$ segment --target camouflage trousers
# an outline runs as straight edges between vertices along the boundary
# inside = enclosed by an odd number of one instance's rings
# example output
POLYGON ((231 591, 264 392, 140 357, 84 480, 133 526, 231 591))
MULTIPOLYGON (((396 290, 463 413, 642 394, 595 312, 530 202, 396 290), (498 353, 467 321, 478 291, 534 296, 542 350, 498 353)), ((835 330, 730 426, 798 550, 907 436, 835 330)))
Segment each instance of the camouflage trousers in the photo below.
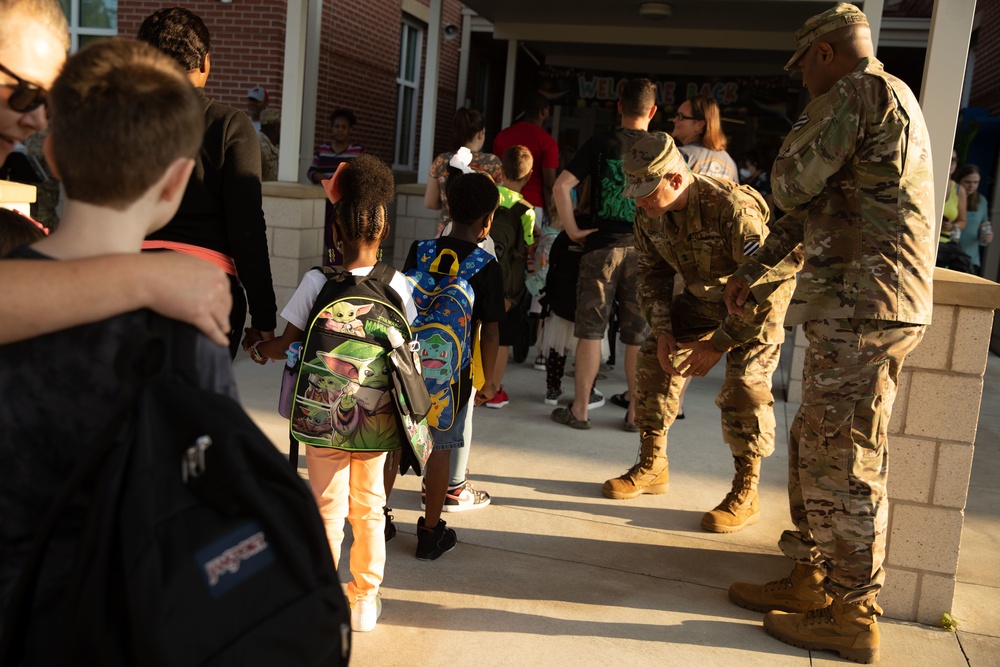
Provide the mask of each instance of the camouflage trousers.
POLYGON ((789 491, 791 518, 797 529, 784 532, 778 544, 783 552, 795 561, 822 564, 827 571, 829 592, 844 602, 872 601, 883 584, 887 512, 887 432, 903 359, 922 339, 925 326, 861 319, 807 321, 803 328, 808 341, 803 374, 803 401, 792 425, 789 443, 789 491))
MULTIPOLYGON (((774 450, 775 428, 771 379, 779 360, 780 345, 753 342, 730 350, 726 356, 726 377, 715 404, 720 408, 723 438, 734 456, 769 456, 774 450)), ((641 346, 637 361, 636 377, 635 420, 642 434, 665 435, 676 418, 679 407, 679 399, 686 377, 670 375, 660 365, 657 355, 657 337, 651 334, 641 346)), ((725 305, 701 302, 688 294, 677 298, 671 316, 675 338, 680 342, 708 339, 725 316, 725 305)), ((685 349, 671 358, 675 366, 689 354, 685 349)))

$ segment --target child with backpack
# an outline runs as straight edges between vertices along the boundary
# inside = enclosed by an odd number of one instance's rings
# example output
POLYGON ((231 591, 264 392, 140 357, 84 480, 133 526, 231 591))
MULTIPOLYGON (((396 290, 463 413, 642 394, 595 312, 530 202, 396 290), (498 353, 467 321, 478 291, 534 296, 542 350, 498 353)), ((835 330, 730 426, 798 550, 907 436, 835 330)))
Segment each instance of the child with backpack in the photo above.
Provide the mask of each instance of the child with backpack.
MULTIPOLYGON (((26 632, 10 633, 10 623, 29 618, 8 607, 16 580, 29 568, 32 543, 68 480, 104 446, 103 432, 122 411, 123 381, 115 361, 154 320, 190 345, 191 364, 183 367, 175 357, 163 372, 186 386, 236 400, 235 385, 226 350, 186 326, 139 309, 0 347, 0 460, 0 611, 8 631, 0 631, 6 642, 18 642, 26 664, 95 664, 102 661, 76 640, 98 641, 71 622, 69 604, 73 587, 84 580, 99 581, 93 571, 81 572, 81 544, 90 529, 88 518, 99 490, 91 477, 85 492, 76 495, 47 536, 48 546, 30 606, 30 623, 26 632), (72 646, 77 650, 71 657, 61 654, 72 646)), ((13 250, 8 256, 49 264, 114 254, 139 254, 144 236, 166 225, 178 208, 201 145, 204 128, 203 111, 192 86, 173 61, 146 44, 112 38, 86 47, 69 59, 47 96, 52 116, 46 150, 67 196, 60 226, 45 238, 13 250)), ((104 621, 110 612, 131 609, 116 599, 114 611, 92 604, 88 621, 104 621)), ((161 618, 156 601, 146 599, 145 616, 134 623, 161 618)), ((124 587, 127 574, 118 570, 110 577, 116 587, 124 587)), ((115 515, 119 507, 100 507, 100 517, 115 515)), ((8 653, 1 660, 21 664, 8 653)))
POLYGON ((504 151, 501 158, 506 179, 505 185, 497 187, 500 193, 500 204, 495 214, 490 234, 496 249, 495 255, 503 272, 506 315, 499 327, 500 345, 494 376, 498 389, 496 396, 485 403, 486 407, 497 409, 502 408, 509 403, 509 398, 502 384, 510 353, 510 346, 515 344, 527 325, 528 291, 525 285, 529 252, 529 247, 534 245, 535 211, 532 204, 523 198, 520 191, 530 178, 533 171, 533 156, 525 146, 511 146, 504 151))
POLYGON ((280 338, 255 343, 250 352, 256 362, 265 363, 267 359, 285 359, 287 349, 295 342, 303 342, 291 422, 292 436, 305 444, 309 482, 325 523, 334 560, 339 564, 345 519, 350 521, 354 536, 349 563, 353 579, 346 587, 353 631, 372 631, 383 608, 378 593, 386 563, 383 468, 388 454, 406 444, 393 396, 388 353, 389 329, 396 329, 407 341, 416 311, 405 277, 378 259, 380 243, 388 236, 387 207, 395 195, 392 171, 372 155, 362 155, 340 166, 331 179, 323 183, 333 204, 336 246, 345 259, 342 268, 328 270, 314 269, 306 273, 282 314, 288 323, 280 338))
MULTIPOLYGON (((466 479, 457 486, 449 485, 452 452, 467 445, 464 434, 470 399, 480 406, 497 393, 493 377, 499 343, 498 322, 504 317, 503 276, 499 265, 491 255, 477 245, 488 236, 500 195, 491 177, 477 173, 462 173, 456 168, 447 179, 447 195, 453 223, 450 233, 439 238, 414 242, 403 266, 412 286, 419 313, 414 325, 414 337, 420 340, 423 377, 433 402, 429 418, 435 446, 425 467, 425 515, 418 520, 416 558, 433 561, 456 546, 457 534, 440 519, 446 499, 474 492, 466 479), (473 336, 479 326, 483 374, 483 384, 473 400, 473 336)), ((395 473, 392 469, 387 476, 386 485, 391 490, 395 473)))

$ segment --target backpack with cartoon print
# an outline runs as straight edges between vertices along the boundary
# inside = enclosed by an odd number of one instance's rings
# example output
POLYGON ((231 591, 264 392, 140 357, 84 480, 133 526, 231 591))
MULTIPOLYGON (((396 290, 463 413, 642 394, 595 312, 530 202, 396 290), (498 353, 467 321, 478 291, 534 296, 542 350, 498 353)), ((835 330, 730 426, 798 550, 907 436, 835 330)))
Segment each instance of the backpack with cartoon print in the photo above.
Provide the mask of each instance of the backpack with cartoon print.
POLYGON ((413 336, 420 344, 421 372, 431 398, 431 410, 427 417, 429 425, 444 432, 455 425, 456 401, 461 392, 461 371, 472 362, 472 336, 474 291, 468 281, 492 259, 490 254, 478 247, 464 259, 460 261, 455 251, 447 248, 438 250, 436 238, 417 242, 417 266, 406 273, 411 285, 418 314, 412 325, 413 336))
POLYGON ((353 451, 394 451, 408 442, 419 459, 425 460, 431 449, 431 439, 426 420, 404 408, 409 401, 402 391, 391 355, 390 330, 395 329, 408 343, 412 338, 402 298, 390 285, 395 269, 379 261, 367 276, 359 277, 340 267, 322 269, 328 278, 317 297, 309 316, 305 342, 298 364, 298 375, 290 420, 291 435, 297 441, 309 445, 353 451))

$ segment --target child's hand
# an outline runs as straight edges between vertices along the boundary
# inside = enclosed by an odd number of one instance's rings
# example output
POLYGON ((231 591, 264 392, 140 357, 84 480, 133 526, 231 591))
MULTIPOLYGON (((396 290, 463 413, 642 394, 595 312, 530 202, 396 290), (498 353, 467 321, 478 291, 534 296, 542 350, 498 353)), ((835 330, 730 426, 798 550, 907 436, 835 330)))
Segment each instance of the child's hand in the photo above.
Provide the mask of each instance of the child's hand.
POLYGON ((493 383, 484 385, 483 389, 476 391, 475 402, 475 406, 481 406, 494 397, 498 389, 493 383))

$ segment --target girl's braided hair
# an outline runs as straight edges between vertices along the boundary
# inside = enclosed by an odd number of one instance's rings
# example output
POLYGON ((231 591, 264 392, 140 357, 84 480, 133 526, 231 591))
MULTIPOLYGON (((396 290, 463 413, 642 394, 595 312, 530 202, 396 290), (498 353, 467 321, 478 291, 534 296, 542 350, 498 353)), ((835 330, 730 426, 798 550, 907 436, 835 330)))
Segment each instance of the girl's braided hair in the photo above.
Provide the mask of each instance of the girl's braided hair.
POLYGON ((343 241, 352 246, 376 244, 386 222, 386 207, 393 200, 395 193, 393 173, 387 165, 379 159, 371 155, 363 154, 353 159, 339 177, 340 190, 343 194, 337 205, 336 217, 344 236, 343 241))

